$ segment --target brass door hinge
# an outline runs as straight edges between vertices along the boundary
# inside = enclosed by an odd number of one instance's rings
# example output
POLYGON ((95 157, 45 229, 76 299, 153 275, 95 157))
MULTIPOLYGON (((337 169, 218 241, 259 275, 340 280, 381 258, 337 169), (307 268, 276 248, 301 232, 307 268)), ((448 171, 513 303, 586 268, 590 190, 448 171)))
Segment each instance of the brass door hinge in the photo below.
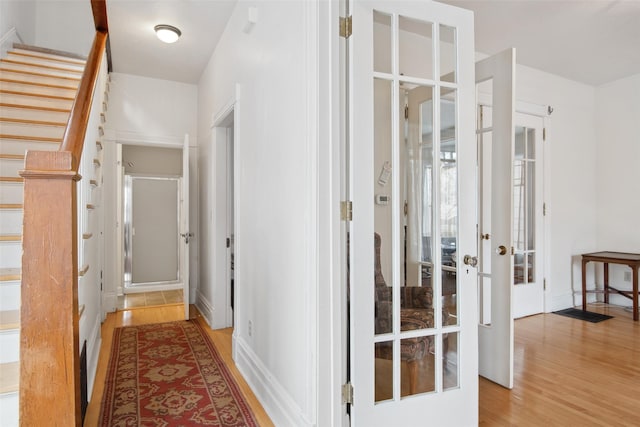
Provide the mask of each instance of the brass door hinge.
POLYGON ((341 204, 341 219, 344 221, 352 221, 352 202, 350 201, 342 201, 341 204))
POLYGON ((342 400, 344 404, 353 404, 353 387, 351 383, 347 382, 347 383, 342 385, 342 400))
POLYGON ((546 141, 546 128, 543 128, 543 141, 546 141))
POLYGON ((349 17, 340 17, 340 24, 339 33, 340 37, 347 39, 352 35, 352 16, 347 16, 349 17))

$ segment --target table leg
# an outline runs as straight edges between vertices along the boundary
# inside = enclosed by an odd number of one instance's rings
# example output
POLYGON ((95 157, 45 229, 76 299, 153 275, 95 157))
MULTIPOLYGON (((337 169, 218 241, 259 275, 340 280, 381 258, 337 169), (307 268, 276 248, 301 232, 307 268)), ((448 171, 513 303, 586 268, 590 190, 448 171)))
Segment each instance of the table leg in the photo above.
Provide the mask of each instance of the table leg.
POLYGON ((633 317, 634 321, 638 321, 638 267, 634 265, 633 270, 633 317))
POLYGON ((582 307, 583 311, 586 311, 587 305, 586 288, 586 265, 588 261, 587 261, 583 259, 582 262, 582 307))
POLYGON ((607 305, 609 302, 609 264, 605 262, 604 265, 604 301, 607 305))

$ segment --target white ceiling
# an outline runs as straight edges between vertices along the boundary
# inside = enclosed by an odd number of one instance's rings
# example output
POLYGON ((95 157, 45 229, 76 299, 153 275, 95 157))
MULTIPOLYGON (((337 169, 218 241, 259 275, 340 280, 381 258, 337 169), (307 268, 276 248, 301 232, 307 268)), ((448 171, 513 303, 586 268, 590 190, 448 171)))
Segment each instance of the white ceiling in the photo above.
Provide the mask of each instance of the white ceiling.
POLYGON ((640 0, 462 0, 438 0, 444 3, 455 5, 475 12, 476 51, 488 54, 494 54, 510 47, 516 47, 516 62, 577 81, 596 86, 631 75, 640 73, 640 0))
MULTIPOLYGON (((640 72, 640 0, 439 0, 442 2, 473 10, 475 14, 476 50, 490 55, 510 47, 516 47, 518 63, 592 85, 598 85, 640 72)), ((107 3, 114 71, 196 84, 221 35, 237 0, 108 0, 107 3), (181 29, 183 34, 179 41, 170 45, 158 42, 152 28, 159 23, 173 25, 181 29)))
POLYGON ((197 83, 223 31, 237 0, 107 0, 107 9, 112 57, 113 71, 117 72, 189 83, 197 83), (180 28, 182 35, 176 43, 166 44, 157 40, 153 27, 158 24, 167 24, 180 28))

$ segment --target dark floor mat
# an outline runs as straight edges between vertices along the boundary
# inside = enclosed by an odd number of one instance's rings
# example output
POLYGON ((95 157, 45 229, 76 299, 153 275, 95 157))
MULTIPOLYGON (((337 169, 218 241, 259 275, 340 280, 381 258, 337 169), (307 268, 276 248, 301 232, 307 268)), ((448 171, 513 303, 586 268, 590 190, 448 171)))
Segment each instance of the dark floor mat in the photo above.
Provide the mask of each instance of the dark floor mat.
POLYGON ((555 311, 552 313, 564 316, 587 321, 593 323, 597 323, 608 319, 613 318, 613 316, 590 312, 579 309, 573 308, 563 309, 559 311, 555 311))

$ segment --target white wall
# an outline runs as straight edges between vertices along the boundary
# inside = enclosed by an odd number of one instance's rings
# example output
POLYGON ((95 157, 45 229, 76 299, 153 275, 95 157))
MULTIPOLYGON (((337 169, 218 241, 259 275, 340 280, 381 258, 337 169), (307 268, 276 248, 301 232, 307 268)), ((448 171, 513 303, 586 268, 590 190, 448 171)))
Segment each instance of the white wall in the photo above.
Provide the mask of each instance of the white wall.
MULTIPOLYGON (((236 206, 235 240, 236 244, 235 271, 236 305, 234 339, 236 363, 276 425, 304 426, 316 424, 317 341, 315 300, 318 289, 317 171, 317 112, 318 106, 317 46, 314 41, 319 2, 239 2, 215 51, 199 82, 198 123, 201 181, 201 221, 209 239, 201 241, 201 252, 207 255, 207 262, 202 263, 201 305, 209 305, 215 311, 224 309, 225 302, 214 298, 216 285, 208 265, 226 236, 215 234, 214 219, 216 215, 214 180, 221 179, 217 174, 216 132, 211 129, 213 116, 220 113, 234 96, 237 83, 240 89, 235 122, 235 146, 237 165, 235 186, 236 206), (244 33, 248 6, 257 6, 259 20, 250 33, 244 33)), ((324 145, 329 150, 330 141, 325 140, 324 145)), ((327 292, 331 283, 324 283, 327 292)))
MULTIPOLYGON (((593 170, 596 178, 597 204, 597 250, 607 250, 625 252, 640 253, 640 227, 638 227, 638 212, 640 212, 640 169, 637 164, 640 157, 640 147, 638 135, 638 118, 640 118, 640 73, 633 76, 606 84, 596 89, 596 130, 598 142, 597 159, 593 170)), ((623 273, 632 271, 627 267, 611 265, 610 271, 611 285, 619 289, 631 290, 631 283, 624 280, 623 273)), ((614 295, 610 298, 612 303, 630 305, 631 301, 625 298, 614 295)), ((597 279, 599 284, 603 284, 601 272, 597 279)))
POLYGON ((28 44, 33 44, 35 39, 35 16, 36 14, 35 1, 19 0, 4 0, 0 2, 0 39, 1 37, 0 56, 3 57, 6 51, 11 48, 14 42, 22 42, 28 44))
MULTIPOLYGON (((597 165, 596 150, 597 141, 594 124, 596 120, 595 89, 589 86, 524 66, 518 66, 516 77, 516 100, 543 105, 551 105, 555 111, 546 120, 547 140, 544 144, 546 168, 545 175, 547 192, 544 196, 547 206, 548 239, 546 243, 548 263, 545 267, 547 282, 547 291, 545 311, 552 311, 573 306, 572 292, 581 290, 581 278, 579 254, 596 250, 596 196, 595 191, 597 180, 594 171, 597 165)), ((577 293, 575 302, 581 297, 577 293)))
POLYGON ((35 40, 33 44, 40 47, 64 51, 81 55, 88 57, 95 34, 95 28, 90 1, 66 0, 37 0, 36 5, 35 40))
MULTIPOLYGON (((189 84, 112 72, 105 133, 105 144, 120 143, 138 145, 174 147, 181 147, 186 133, 190 135, 190 192, 190 228, 194 235, 190 249, 190 301, 194 303, 196 289, 198 285, 198 199, 197 146, 197 86, 189 84)), ((105 172, 105 197, 110 198, 104 202, 108 206, 115 206, 115 171, 116 165, 112 146, 106 148, 112 163, 105 165, 111 169, 105 172), (111 179, 106 182, 107 175, 111 179)), ((113 240, 118 230, 116 226, 115 209, 110 216, 105 216, 105 227, 110 241, 105 243, 112 253, 116 249, 113 240)), ((106 292, 116 292, 116 287, 122 278, 110 277, 104 283, 109 288, 106 292)), ((107 264, 106 270, 112 276, 116 270, 107 264)))

